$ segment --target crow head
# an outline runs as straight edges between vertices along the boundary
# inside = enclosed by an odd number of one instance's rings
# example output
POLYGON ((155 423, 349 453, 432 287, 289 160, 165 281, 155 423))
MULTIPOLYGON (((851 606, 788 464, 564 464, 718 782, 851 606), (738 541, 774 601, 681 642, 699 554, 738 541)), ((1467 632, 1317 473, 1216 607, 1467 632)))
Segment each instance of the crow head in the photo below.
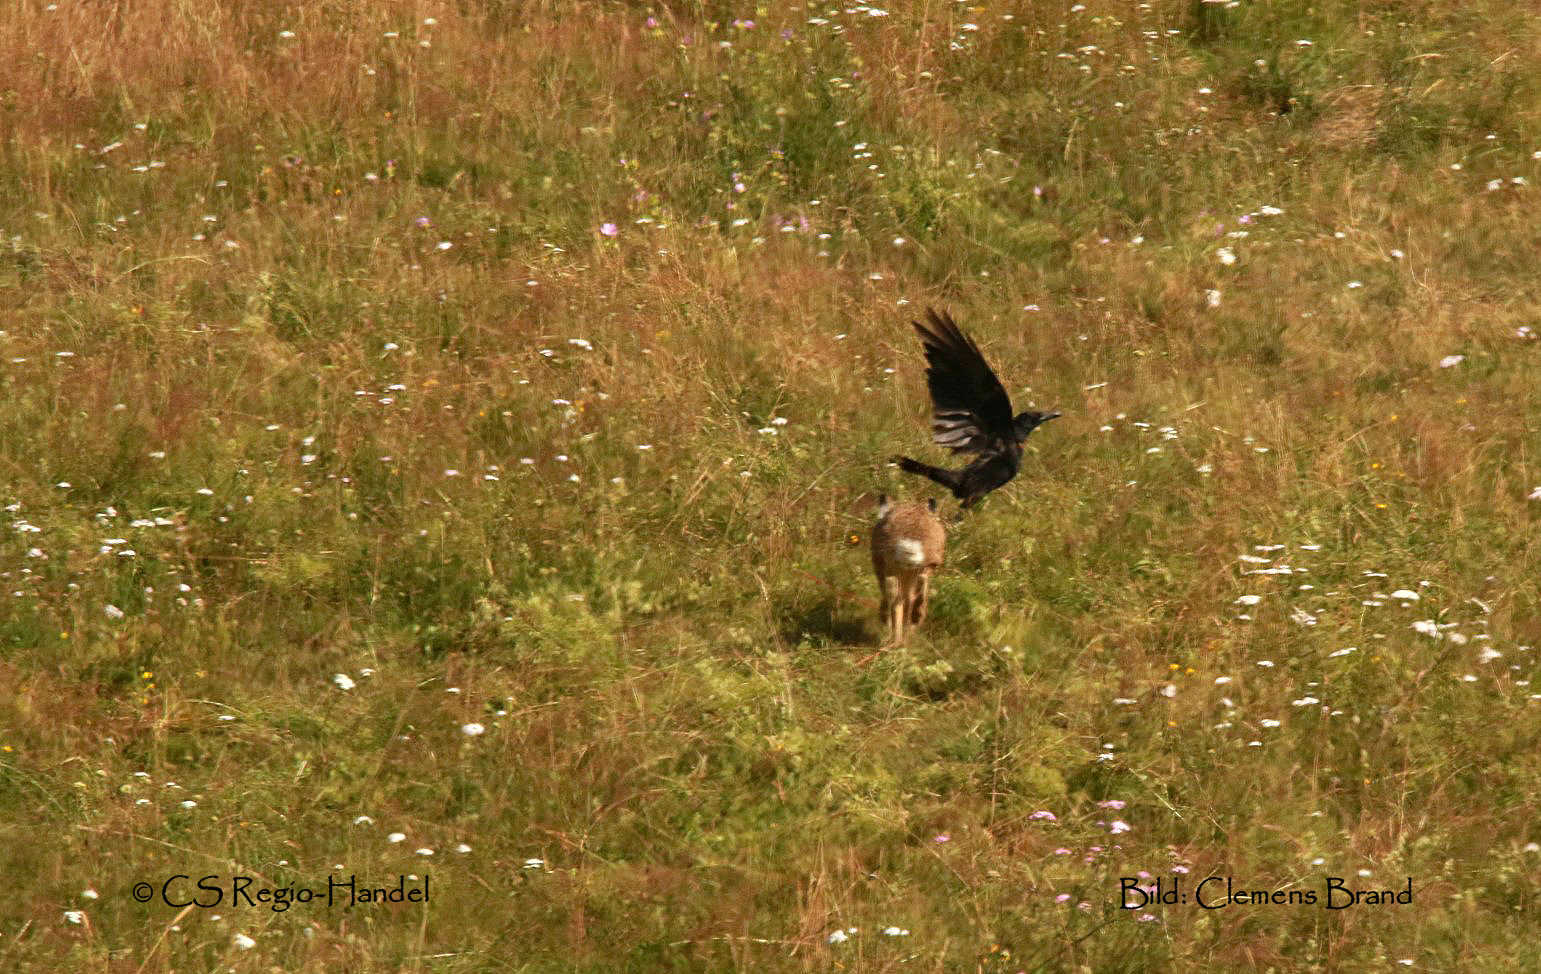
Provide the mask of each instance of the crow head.
POLYGON ((1052 419, 1059 418, 1062 414, 1056 412, 1050 413, 1031 411, 1027 411, 1014 416, 1014 432, 1018 442, 1023 442, 1036 427, 1052 419))

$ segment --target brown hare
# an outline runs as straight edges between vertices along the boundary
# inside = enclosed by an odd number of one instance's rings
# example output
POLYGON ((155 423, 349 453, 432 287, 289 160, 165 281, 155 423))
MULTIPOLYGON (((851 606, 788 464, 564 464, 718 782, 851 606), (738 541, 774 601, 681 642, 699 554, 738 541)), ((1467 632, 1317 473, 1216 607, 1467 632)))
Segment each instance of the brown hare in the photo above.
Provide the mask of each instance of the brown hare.
POLYGON ((931 574, 943 563, 946 531, 936 512, 936 501, 891 503, 886 494, 879 497, 878 518, 871 533, 871 552, 880 590, 882 624, 889 630, 885 648, 902 644, 907 630, 921 624, 926 616, 931 574))

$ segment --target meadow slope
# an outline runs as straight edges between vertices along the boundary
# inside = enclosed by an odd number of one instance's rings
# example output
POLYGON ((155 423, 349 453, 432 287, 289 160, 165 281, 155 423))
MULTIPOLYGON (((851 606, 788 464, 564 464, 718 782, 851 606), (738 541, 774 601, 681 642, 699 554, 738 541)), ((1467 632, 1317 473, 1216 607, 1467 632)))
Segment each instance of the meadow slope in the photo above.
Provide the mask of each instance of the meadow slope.
POLYGON ((0 964, 29 971, 842 972, 1516 971, 1541 969, 1540 680, 1541 487, 1541 16, 1514 3, 1315 0, 858 3, 16 0, 0 13, 0 868, 14 889, 0 922, 0 964), (1066 413, 1032 437, 1021 476, 955 525, 928 623, 905 648, 882 654, 866 539, 877 494, 925 494, 884 460, 899 451, 931 461, 920 353, 908 320, 942 306, 979 340, 1018 404, 1066 413), (432 882, 429 903, 271 906, 229 901, 235 875, 270 889, 432 882), (1317 904, 1193 903, 1120 910, 1120 877, 1193 887, 1213 875, 1243 890, 1315 892, 1317 904), (167 906, 160 885, 175 875, 224 877, 217 908, 167 906), (1359 889, 1414 889, 1414 903, 1325 909, 1329 876, 1359 889))

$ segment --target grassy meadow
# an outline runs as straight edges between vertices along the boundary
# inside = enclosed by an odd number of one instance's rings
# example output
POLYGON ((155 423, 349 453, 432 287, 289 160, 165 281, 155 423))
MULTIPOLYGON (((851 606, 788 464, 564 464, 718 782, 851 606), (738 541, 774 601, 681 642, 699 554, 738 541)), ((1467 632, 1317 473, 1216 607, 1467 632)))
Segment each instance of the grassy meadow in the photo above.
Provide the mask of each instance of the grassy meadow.
POLYGON ((14 0, 0 12, 0 866, 13 891, 0 915, 0 965, 23 972, 446 972, 1509 972, 1541 969, 1541 542, 1541 16, 1520 3, 1403 0, 730 2, 14 0), (930 305, 949 310, 999 370, 1016 406, 1067 414, 1033 435, 1020 477, 953 526, 929 621, 905 647, 883 653, 867 542, 876 496, 938 493, 884 462, 901 451, 933 463, 920 347, 908 323, 930 305), (432 886, 428 903, 232 902, 232 876, 266 889, 432 886), (1357 890, 1414 889, 1414 903, 1325 908, 1330 876, 1357 890), (1120 910, 1122 877, 1179 886, 1189 902, 1120 910), (1316 904, 1226 901, 1233 891, 1316 892, 1316 904))

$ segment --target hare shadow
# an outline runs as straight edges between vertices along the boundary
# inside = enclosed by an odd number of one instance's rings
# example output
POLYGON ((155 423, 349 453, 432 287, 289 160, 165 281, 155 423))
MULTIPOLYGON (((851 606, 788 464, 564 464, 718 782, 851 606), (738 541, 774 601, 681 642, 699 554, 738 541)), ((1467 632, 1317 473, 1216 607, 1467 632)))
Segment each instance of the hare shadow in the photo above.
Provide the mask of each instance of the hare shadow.
POLYGON ((776 607, 776 627, 781 639, 790 644, 833 645, 870 645, 877 641, 869 624, 870 607, 848 601, 843 602, 828 595, 809 602, 800 601, 776 607))

